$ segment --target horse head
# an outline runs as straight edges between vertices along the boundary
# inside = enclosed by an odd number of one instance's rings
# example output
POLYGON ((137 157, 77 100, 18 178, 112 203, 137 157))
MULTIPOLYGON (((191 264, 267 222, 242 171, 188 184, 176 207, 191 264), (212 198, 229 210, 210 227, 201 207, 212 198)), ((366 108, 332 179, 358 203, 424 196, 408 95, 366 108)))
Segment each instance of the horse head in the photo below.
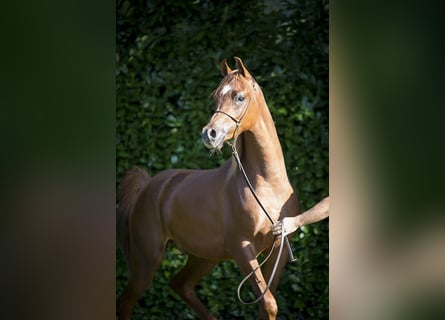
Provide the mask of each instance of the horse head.
POLYGON ((232 70, 228 65, 225 58, 221 63, 221 72, 224 77, 220 84, 213 94, 216 106, 216 110, 209 122, 202 130, 202 139, 205 146, 210 149, 215 150, 220 150, 225 142, 233 138, 234 140, 241 133, 250 129, 256 121, 258 111, 256 107, 257 101, 256 97, 260 91, 260 88, 244 65, 240 58, 234 57, 236 64, 236 69, 232 70))

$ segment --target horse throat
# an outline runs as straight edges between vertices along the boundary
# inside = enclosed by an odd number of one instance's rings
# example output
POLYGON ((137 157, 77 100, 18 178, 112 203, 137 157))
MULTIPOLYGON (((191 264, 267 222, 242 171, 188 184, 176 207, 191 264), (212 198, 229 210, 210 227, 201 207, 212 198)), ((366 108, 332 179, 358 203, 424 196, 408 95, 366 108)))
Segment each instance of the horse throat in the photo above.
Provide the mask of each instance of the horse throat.
POLYGON ((263 111, 261 115, 253 127, 249 130, 242 133, 237 140, 237 149, 240 155, 241 161, 248 172, 254 172, 267 180, 278 178, 287 180, 287 175, 284 161, 284 157, 276 129, 274 125, 272 117, 268 109, 263 111))

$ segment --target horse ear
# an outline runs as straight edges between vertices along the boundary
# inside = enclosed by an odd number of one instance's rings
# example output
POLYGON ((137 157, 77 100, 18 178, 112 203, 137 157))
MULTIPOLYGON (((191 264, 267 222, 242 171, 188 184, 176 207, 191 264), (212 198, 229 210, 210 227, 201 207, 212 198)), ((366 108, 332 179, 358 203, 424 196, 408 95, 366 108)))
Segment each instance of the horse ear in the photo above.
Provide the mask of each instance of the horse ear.
POLYGON ((225 76, 231 72, 232 72, 232 69, 228 66, 227 61, 226 59, 223 59, 220 65, 221 69, 221 72, 223 76, 225 76))
POLYGON ((252 79, 250 74, 246 68, 243 64, 242 60, 238 57, 234 57, 234 59, 236 63, 236 67, 242 76, 243 76, 248 80, 252 79))

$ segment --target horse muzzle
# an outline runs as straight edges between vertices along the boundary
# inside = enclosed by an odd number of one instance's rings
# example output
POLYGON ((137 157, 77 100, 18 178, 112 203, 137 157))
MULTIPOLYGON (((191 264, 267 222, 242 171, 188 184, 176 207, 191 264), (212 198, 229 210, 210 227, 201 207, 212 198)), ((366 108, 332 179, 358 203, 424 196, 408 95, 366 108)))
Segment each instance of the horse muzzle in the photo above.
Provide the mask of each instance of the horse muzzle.
POLYGON ((220 150, 224 144, 227 133, 225 130, 220 130, 207 126, 203 128, 201 136, 203 142, 205 146, 209 149, 216 150, 220 150))

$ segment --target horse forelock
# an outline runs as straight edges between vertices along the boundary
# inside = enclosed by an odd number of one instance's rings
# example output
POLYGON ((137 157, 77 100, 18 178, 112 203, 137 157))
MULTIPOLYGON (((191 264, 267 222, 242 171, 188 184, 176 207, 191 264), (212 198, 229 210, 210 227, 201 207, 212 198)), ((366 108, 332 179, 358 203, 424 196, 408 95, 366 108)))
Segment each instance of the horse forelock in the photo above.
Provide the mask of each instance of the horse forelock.
MULTIPOLYGON (((238 70, 234 70, 225 76, 222 80, 218 87, 211 94, 215 99, 219 99, 222 95, 223 97, 227 92, 232 90, 237 91, 241 91, 245 89, 246 85, 249 81, 245 80, 243 81, 241 80, 243 77, 238 70)), ((252 89, 256 91, 257 84, 253 77, 252 78, 253 85, 252 89)))

